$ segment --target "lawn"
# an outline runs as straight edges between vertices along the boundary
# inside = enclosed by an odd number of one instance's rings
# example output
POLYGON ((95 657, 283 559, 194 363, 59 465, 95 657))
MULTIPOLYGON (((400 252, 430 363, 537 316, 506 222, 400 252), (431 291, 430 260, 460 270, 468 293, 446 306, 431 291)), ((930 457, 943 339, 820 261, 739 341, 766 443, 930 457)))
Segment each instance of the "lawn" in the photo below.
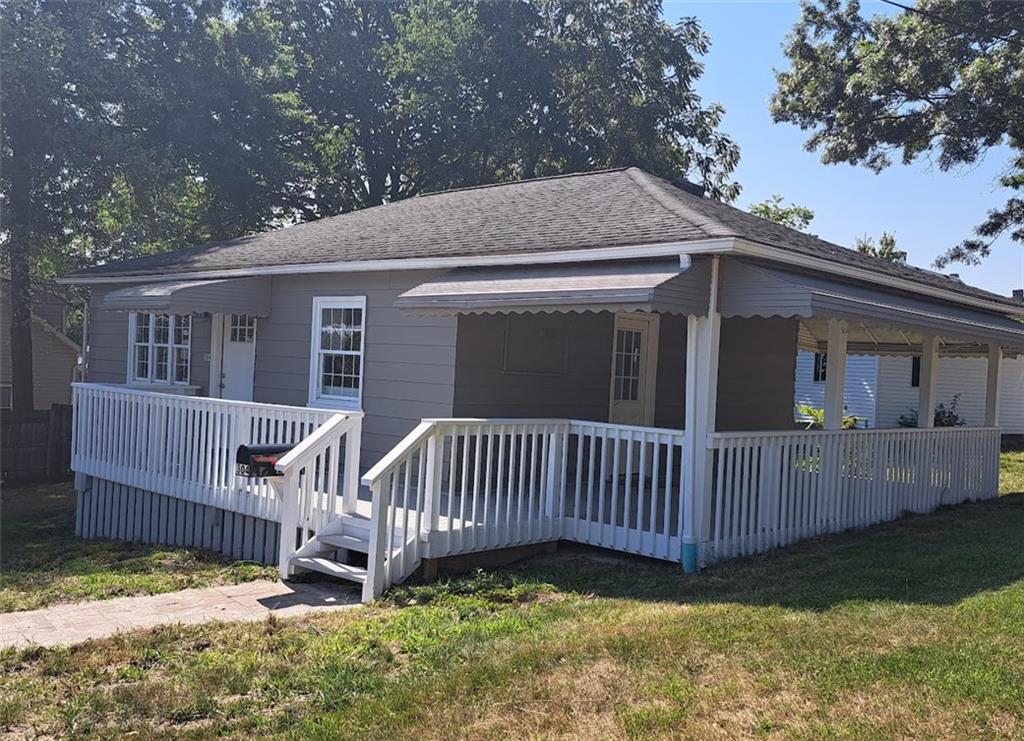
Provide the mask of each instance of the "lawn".
POLYGON ((263 577, 276 578, 276 569, 249 563, 234 563, 225 557, 195 549, 135 544, 112 540, 82 540, 74 538, 74 492, 70 483, 43 486, 4 489, 0 516, 0 612, 34 609, 52 604, 139 594, 153 594, 218 584, 231 584, 263 577))
POLYGON ((286 621, 171 627, 58 649, 0 652, 0 728, 16 735, 85 735, 113 737, 132 732, 142 737, 279 735, 298 738, 722 737, 851 738, 1021 738, 1024 732, 1024 495, 1016 494, 803 544, 770 555, 726 563, 689 577, 671 564, 613 557, 580 549, 438 584, 394 590, 385 601, 360 609, 286 621))
POLYGON ((1024 447, 1018 446, 1012 446, 1004 449, 1001 455, 1000 476, 1000 490, 1001 494, 1014 493, 1024 493, 1024 447))

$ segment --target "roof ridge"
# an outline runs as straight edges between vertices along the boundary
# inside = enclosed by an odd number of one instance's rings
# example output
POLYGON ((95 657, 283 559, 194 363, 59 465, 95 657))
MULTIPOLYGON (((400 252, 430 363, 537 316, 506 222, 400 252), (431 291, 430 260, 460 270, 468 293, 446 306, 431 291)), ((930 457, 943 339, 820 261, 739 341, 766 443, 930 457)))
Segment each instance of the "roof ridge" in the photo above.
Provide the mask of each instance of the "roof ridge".
MULTIPOLYGON (((415 198, 422 198, 453 193, 506 186, 513 186, 545 181, 605 174, 624 171, 631 168, 619 167, 577 172, 569 172, 530 178, 495 182, 442 190, 419 193, 415 198)), ((400 203, 401 201, 389 202, 392 203, 400 203)))
MULTIPOLYGON (((683 205, 677 200, 669 197, 656 186, 662 184, 675 188, 669 181, 654 176, 642 169, 637 167, 626 168, 626 173, 651 199, 674 215, 688 222, 695 224, 710 236, 727 236, 727 234, 715 234, 709 227, 719 230, 724 230, 729 234, 736 232, 726 225, 698 211, 684 209, 683 205)), ((680 195, 690 195, 680 190, 680 195)))

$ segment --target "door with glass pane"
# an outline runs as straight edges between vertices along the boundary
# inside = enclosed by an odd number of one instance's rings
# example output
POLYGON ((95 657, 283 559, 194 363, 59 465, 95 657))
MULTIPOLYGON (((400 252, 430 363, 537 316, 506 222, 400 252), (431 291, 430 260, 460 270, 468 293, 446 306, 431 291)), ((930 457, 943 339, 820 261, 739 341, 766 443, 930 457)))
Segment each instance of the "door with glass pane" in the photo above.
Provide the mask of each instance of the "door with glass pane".
POLYGON ((221 356, 221 398, 246 401, 253 401, 253 391, 257 321, 256 317, 243 314, 228 314, 223 317, 221 356))
POLYGON ((621 313, 616 315, 613 339, 609 422, 636 425, 654 425, 655 382, 659 320, 657 315, 636 313, 621 313))

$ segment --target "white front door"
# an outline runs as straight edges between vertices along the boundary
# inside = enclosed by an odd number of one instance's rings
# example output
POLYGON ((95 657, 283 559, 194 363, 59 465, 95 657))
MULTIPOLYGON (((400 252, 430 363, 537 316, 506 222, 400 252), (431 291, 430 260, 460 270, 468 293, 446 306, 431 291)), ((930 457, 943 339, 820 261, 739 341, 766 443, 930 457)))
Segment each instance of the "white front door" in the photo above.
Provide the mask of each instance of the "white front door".
POLYGON ((609 422, 634 425, 653 425, 658 344, 659 319, 657 315, 637 313, 621 313, 616 315, 613 338, 609 422))
POLYGON ((256 333, 257 318, 242 314, 227 314, 222 317, 220 352, 220 398, 248 401, 253 401, 253 385, 255 361, 256 333))

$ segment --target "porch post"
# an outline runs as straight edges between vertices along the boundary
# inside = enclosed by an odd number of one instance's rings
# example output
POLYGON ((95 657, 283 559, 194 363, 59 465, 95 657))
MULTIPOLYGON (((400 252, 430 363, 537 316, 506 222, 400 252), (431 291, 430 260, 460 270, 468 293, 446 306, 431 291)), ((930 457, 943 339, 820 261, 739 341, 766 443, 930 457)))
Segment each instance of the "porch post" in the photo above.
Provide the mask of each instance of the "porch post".
POLYGON ((848 328, 845 322, 835 319, 830 319, 828 330, 825 404, 824 415, 824 430, 838 430, 842 429, 844 406, 844 396, 848 338, 848 328))
POLYGON ((696 573, 699 565, 699 544, 710 537, 709 521, 713 459, 713 450, 709 447, 708 435, 716 429, 717 396, 721 315, 718 311, 718 291, 719 257, 713 257, 709 309, 707 317, 687 316, 687 341, 685 431, 686 453, 681 482, 683 515, 681 559, 685 573, 696 573))
POLYGON ((1002 357, 1001 347, 997 345, 991 345, 989 348, 987 366, 986 401, 985 410, 985 427, 999 427, 999 402, 1000 380, 1000 369, 1002 357))
POLYGON ((918 420, 918 428, 934 428, 934 418, 936 402, 936 390, 938 355, 938 338, 934 336, 926 336, 922 343, 921 365, 919 391, 918 420))

